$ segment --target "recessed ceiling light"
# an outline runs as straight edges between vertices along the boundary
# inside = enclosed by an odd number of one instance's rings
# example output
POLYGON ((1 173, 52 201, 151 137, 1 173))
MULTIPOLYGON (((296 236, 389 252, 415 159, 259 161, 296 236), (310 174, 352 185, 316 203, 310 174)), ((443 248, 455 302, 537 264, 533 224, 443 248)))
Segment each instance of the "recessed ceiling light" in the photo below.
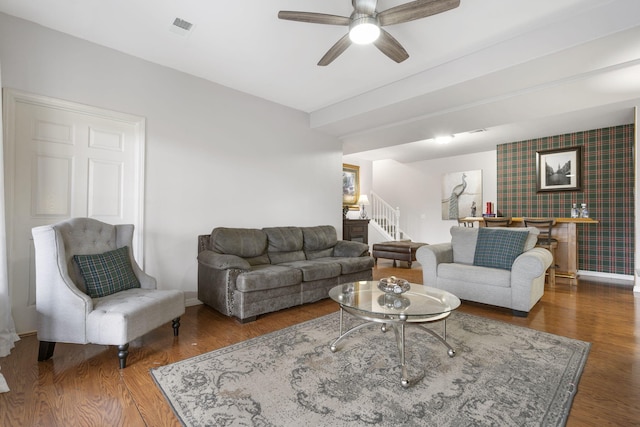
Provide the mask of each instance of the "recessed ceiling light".
POLYGON ((453 140, 454 136, 452 135, 445 135, 441 136, 437 136, 435 139, 435 141, 439 144, 447 144, 451 142, 453 140))

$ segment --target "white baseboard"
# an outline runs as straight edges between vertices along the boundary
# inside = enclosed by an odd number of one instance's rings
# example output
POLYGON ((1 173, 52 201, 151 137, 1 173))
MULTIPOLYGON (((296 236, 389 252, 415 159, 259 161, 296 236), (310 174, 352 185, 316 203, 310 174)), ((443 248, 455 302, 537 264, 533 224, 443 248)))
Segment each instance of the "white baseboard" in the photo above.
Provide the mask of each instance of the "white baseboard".
POLYGON ((204 304, 201 301, 194 297, 195 298, 187 298, 185 301, 185 306, 187 307, 192 306, 204 304))
MULTIPOLYGON (((634 286, 634 275, 626 275, 611 273, 606 273, 593 271, 579 270, 578 273, 579 276, 585 278, 585 279, 589 277, 597 278, 603 281, 626 286, 634 286)), ((635 286, 634 291, 639 287, 635 286)))

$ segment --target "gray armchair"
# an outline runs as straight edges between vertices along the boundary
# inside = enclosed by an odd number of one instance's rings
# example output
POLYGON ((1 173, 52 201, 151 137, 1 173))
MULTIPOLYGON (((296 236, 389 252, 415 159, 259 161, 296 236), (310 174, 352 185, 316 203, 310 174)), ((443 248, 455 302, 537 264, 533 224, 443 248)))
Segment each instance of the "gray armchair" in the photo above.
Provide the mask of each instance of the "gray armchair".
POLYGON ((86 344, 117 345, 120 368, 125 368, 129 342, 172 320, 174 336, 178 336, 180 316, 185 312, 184 296, 181 290, 156 290, 156 280, 142 271, 133 257, 131 249, 134 225, 112 225, 88 218, 75 218, 56 224, 32 228, 35 247, 36 281, 37 335, 40 342, 38 361, 52 358, 56 342, 86 344))
POLYGON ((450 229, 452 237, 451 242, 422 246, 417 250, 416 259, 422 265, 423 275, 423 284, 445 290, 452 293, 463 300, 510 308, 514 315, 526 317, 535 304, 540 300, 544 293, 545 272, 552 262, 551 253, 546 249, 535 247, 539 233, 537 228, 506 227, 502 228, 466 228, 454 226, 450 229))

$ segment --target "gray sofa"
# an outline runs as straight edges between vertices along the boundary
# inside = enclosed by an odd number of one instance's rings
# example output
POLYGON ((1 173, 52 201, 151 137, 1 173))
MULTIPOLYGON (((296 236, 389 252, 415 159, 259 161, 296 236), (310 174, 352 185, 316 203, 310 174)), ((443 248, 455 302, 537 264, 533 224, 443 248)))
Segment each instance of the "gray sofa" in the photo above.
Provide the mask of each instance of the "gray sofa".
POLYGON ((344 283, 362 280, 372 280, 373 258, 369 256, 369 247, 365 243, 338 240, 336 230, 333 226, 326 225, 311 227, 273 227, 260 229, 216 227, 209 235, 198 235, 198 299, 207 305, 228 316, 234 316, 242 322, 253 321, 258 315, 326 298, 331 287, 344 283))
POLYGON ((417 250, 416 259, 422 265, 424 285, 431 286, 445 290, 464 300, 488 304, 512 309, 514 315, 526 317, 531 308, 539 301, 544 292, 545 272, 552 262, 552 254, 547 250, 535 246, 539 232, 536 228, 505 227, 491 228, 469 228, 454 226, 450 230, 452 237, 452 242, 423 246, 417 250), (510 233, 525 233, 518 236, 510 233))

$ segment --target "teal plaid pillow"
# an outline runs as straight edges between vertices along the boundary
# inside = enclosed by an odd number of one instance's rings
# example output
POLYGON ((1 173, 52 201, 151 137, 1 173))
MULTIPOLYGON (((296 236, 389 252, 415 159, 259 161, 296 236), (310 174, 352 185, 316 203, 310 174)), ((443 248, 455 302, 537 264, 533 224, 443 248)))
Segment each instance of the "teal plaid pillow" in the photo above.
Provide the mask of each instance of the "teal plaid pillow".
POLYGON ((528 235, 528 231, 520 231, 496 228, 479 228, 473 264, 479 266, 510 270, 514 261, 523 251, 526 240, 528 235))
POLYGON ((135 288, 139 288, 140 284, 132 269, 131 263, 129 257, 129 247, 127 246, 101 254, 89 255, 74 255, 73 257, 79 268, 86 285, 87 294, 93 298, 106 296, 126 289, 135 288))

